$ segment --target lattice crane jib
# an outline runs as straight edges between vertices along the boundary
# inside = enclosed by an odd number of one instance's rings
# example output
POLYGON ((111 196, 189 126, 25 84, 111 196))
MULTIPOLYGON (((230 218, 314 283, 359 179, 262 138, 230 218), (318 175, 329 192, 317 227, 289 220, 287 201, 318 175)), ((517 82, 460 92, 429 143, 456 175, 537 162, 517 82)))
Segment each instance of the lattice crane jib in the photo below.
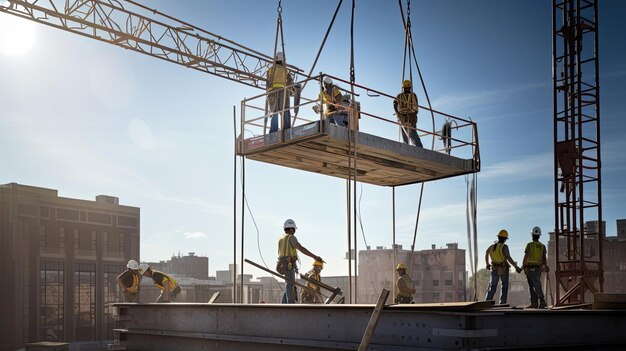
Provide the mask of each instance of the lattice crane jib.
POLYGON ((596 0, 553 0, 553 62, 554 148, 555 238, 556 279, 557 305, 570 305, 590 302, 590 293, 603 291, 602 242, 605 234, 602 218, 600 138, 600 112, 598 68, 598 21, 596 0))
MULTIPOLYGON (((97 0, 9 0, 0 4, 0 11, 131 50, 260 89, 265 89, 265 74, 273 59, 269 56, 207 31, 132 1, 97 0)), ((288 67, 296 75, 302 71, 293 66, 288 67)))

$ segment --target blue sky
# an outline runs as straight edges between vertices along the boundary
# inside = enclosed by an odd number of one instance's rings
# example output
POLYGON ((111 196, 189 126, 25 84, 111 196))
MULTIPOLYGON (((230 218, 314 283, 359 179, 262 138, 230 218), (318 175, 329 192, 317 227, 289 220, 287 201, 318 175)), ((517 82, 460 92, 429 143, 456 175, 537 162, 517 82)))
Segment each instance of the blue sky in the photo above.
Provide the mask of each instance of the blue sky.
MULTIPOLYGON (((112 46, 0 13, 0 183, 14 182, 58 189, 61 196, 93 200, 97 194, 117 195, 123 204, 141 207, 141 260, 163 260, 175 253, 192 251, 210 256, 210 274, 232 262, 233 210, 233 149, 232 106, 259 92, 246 86, 112 46), (7 43, 18 39, 22 54, 7 43)), ((483 170, 478 174, 478 212, 479 260, 500 229, 509 229, 512 255, 520 261, 531 229, 538 224, 546 233, 553 228, 551 34, 551 2, 547 1, 412 1, 411 17, 418 59, 434 109, 469 118, 478 123, 483 170)), ((293 218, 299 226, 298 236, 305 247, 327 260, 325 275, 347 275, 345 199, 345 180, 248 161, 246 165, 246 195, 259 232, 246 212, 245 257, 273 265, 277 241, 284 219, 293 218)), ((609 235, 615 235, 615 219, 626 218, 624 174, 626 167, 624 121, 621 104, 626 98, 626 32, 619 30, 626 6, 622 1, 600 1, 600 54, 604 217, 609 235)), ((396 1, 357 1, 355 25, 356 78, 358 83, 396 95, 402 79, 403 29, 396 1)), ((273 53, 277 1, 154 1, 150 7, 267 54, 273 53)), ((465 214, 465 178, 458 178, 426 183, 416 249, 456 242, 466 249, 465 214)), ((283 1, 283 12, 287 60, 308 72, 337 3, 333 1, 283 1)), ((390 247, 392 239, 391 189, 363 184, 360 206, 367 245, 390 247)), ((315 71, 349 78, 349 30, 350 0, 345 2, 315 71)), ((408 248, 412 240, 419 186, 396 188, 397 242, 408 248)), ((376 111, 391 110, 391 106, 369 106, 376 111)), ((359 233, 359 249, 364 247, 363 236, 359 233)), ((304 268, 311 262, 303 258, 304 268)))

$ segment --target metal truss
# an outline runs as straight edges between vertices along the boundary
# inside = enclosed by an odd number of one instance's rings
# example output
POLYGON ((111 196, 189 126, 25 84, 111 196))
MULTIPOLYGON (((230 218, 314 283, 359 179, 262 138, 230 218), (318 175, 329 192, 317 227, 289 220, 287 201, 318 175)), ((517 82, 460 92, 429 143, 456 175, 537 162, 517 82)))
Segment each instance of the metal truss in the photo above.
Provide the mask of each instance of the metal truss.
POLYGON ((553 0, 553 58, 554 152, 555 233, 557 293, 556 305, 569 305, 585 303, 591 293, 603 290, 602 244, 605 231, 602 219, 600 137, 600 103, 598 69, 598 27, 597 4, 595 0, 553 0))
MULTIPOLYGON (((272 57, 263 54, 142 5, 132 1, 98 0, 44 0, 9 0, 0 5, 0 11, 4 12, 121 47, 244 84, 265 90, 265 73, 272 62, 272 57), (150 15, 143 15, 136 12, 144 12, 150 15)), ((291 65, 290 69, 295 72, 300 71, 291 65)))

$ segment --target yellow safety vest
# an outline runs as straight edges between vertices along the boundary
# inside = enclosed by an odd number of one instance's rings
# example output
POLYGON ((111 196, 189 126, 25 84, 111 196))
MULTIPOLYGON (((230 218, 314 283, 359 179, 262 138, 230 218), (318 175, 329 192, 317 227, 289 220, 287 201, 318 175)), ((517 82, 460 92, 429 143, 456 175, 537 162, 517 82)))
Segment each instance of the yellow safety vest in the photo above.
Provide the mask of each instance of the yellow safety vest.
MULTIPOLYGON (((314 270, 310 270, 307 274, 309 278, 319 282, 321 279, 320 274, 316 273, 314 270)), ((319 288, 317 285, 310 283, 312 282, 307 282, 307 287, 308 287, 315 290, 319 290, 319 288)))
POLYGON ((407 274, 403 274, 405 275, 400 276, 397 281, 398 295, 402 296, 409 297, 413 295, 411 286, 412 282, 410 278, 407 274))
POLYGON ((545 247, 542 243, 534 241, 527 243, 526 251, 529 255, 526 261, 526 264, 531 265, 541 265, 543 260, 543 255, 545 247))
POLYGON ((281 88, 287 86, 288 75, 289 73, 286 67, 282 65, 273 65, 270 69, 268 73, 268 80, 269 78, 271 88, 281 88))
POLYGON ((162 281, 162 285, 157 283, 153 281, 154 283, 159 289, 164 290, 164 284, 168 284, 170 287, 170 291, 172 291, 176 288, 177 284, 176 280, 172 277, 162 272, 153 270, 153 274, 156 272, 162 274, 164 277, 162 281))
POLYGON ((496 243, 494 249, 490 250, 489 254, 491 258, 492 263, 495 264, 500 264, 506 261, 504 260, 506 259, 504 255, 503 250, 505 244, 503 243, 496 243))
POLYGON ((137 274, 132 273, 133 278, 133 282, 131 286, 131 287, 127 288, 130 293, 138 293, 139 291, 139 279, 137 274))
POLYGON ((409 93, 402 93, 397 96, 399 103, 398 113, 404 114, 411 113, 416 113, 418 110, 418 104, 416 95, 411 92, 409 93))
POLYGON ((325 89, 322 90, 321 97, 322 102, 327 104, 327 111, 330 112, 336 111, 340 102, 339 99, 341 95, 341 93, 333 86, 331 89, 331 94, 328 94, 325 89))
POLYGON ((291 234, 285 234, 279 239, 278 248, 278 256, 281 257, 287 257, 296 259, 297 257, 297 250, 291 244, 289 239, 291 236, 291 234))

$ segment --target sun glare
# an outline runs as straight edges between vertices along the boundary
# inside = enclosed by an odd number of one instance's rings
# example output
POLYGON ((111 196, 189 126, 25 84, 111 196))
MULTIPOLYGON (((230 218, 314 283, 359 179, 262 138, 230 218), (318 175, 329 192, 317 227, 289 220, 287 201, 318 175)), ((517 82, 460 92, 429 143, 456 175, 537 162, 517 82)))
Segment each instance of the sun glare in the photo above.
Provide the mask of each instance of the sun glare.
POLYGON ((6 14, 0 12, 0 53, 7 56, 17 57, 28 53, 34 46, 36 39, 36 24, 31 21, 6 14))

